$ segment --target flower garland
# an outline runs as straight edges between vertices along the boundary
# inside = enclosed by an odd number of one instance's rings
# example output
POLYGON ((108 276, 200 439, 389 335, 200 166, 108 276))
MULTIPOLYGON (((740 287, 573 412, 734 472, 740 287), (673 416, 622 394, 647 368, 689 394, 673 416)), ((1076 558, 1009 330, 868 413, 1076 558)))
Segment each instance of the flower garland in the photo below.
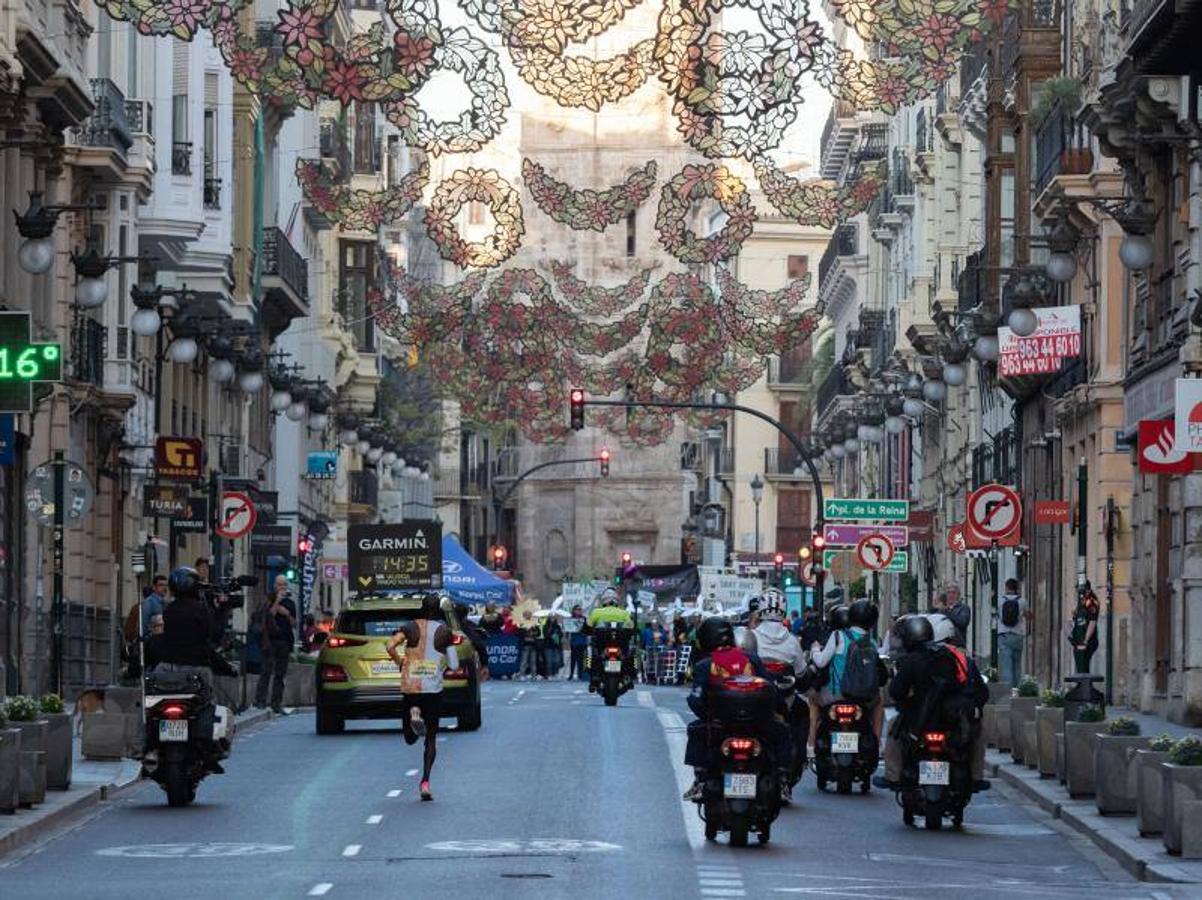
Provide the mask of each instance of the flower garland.
POLYGON ((606 102, 618 102, 638 90, 655 70, 653 38, 635 44, 623 52, 607 58, 598 60, 583 56, 557 54, 541 46, 529 47, 509 45, 510 55, 519 74, 536 91, 566 107, 581 107, 597 112, 606 102))
POLYGON ((736 255, 741 245, 751 234, 757 218, 744 184, 724 166, 711 164, 686 166, 663 187, 657 212, 656 227, 663 247, 681 262, 703 264, 717 262, 736 255), (718 233, 705 238, 699 238, 685 226, 685 219, 693 202, 711 196, 727 215, 727 221, 718 233))
POLYGON ((609 317, 629 307, 643 298, 650 279, 651 269, 644 269, 622 285, 615 287, 592 286, 572 275, 572 265, 552 260, 549 267, 557 289, 574 310, 585 316, 609 317))
POLYGON ((471 167, 455 171, 438 185, 424 219, 428 233, 443 257, 464 268, 486 268, 498 266, 518 250, 525 230, 519 193, 496 171, 471 167), (453 219, 465 203, 473 200, 487 203, 496 221, 493 234, 481 242, 467 243, 459 235, 453 219))
POLYGON ((516 7, 506 7, 502 12, 498 30, 503 32, 510 46, 529 48, 539 47, 557 55, 564 54, 568 43, 580 43, 604 32, 619 22, 629 10, 638 5, 643 0, 518 0, 516 7))
POLYGON ((337 183, 320 160, 309 160, 297 158, 295 173, 306 201, 329 220, 349 230, 373 231, 382 224, 396 221, 403 217, 420 198, 429 177, 429 163, 423 159, 417 169, 402 177, 396 185, 379 191, 353 189, 337 183))
POLYGON ((250 0, 156 0, 97 0, 97 6, 106 12, 111 19, 130 22, 140 34, 150 36, 173 36, 184 41, 191 41, 201 29, 211 28, 224 16, 232 16, 250 5, 250 0))
POLYGON ((657 163, 649 160, 643 167, 632 172, 623 183, 602 191, 573 189, 566 183, 555 179, 548 175, 542 166, 529 159, 522 159, 522 177, 540 210, 556 221, 574 230, 592 230, 600 232, 609 226, 623 221, 649 197, 656 181, 657 163))
POLYGON ((881 190, 887 178, 887 167, 884 161, 862 170, 855 180, 841 186, 826 180, 801 181, 780 170, 766 157, 759 157, 754 162, 754 171, 761 189, 772 206, 784 216, 802 225, 814 225, 830 228, 864 211, 881 190))

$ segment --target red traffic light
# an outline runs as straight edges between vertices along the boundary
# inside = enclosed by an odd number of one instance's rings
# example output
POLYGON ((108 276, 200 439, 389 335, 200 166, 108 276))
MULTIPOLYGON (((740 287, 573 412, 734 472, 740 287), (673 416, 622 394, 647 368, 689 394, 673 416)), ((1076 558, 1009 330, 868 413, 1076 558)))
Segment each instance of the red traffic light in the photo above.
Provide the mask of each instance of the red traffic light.
POLYGON ((774 556, 774 564, 775 568, 779 571, 783 568, 784 561, 784 557, 782 553, 776 553, 774 556))
POLYGON ((624 566, 629 566, 632 562, 632 555, 628 552, 624 552, 621 556, 621 561, 624 566))
POLYGON ((820 551, 824 549, 826 542, 824 536, 820 534, 813 535, 812 546, 815 551, 820 551))
POLYGON ((314 541, 308 537, 298 538, 297 547, 299 554, 307 554, 314 548, 314 541))
POLYGON ((606 448, 602 448, 600 451, 600 460, 607 463, 610 459, 610 451, 606 448))
POLYGON ((584 391, 580 389, 573 389, 570 395, 572 403, 583 403, 584 399, 584 391))

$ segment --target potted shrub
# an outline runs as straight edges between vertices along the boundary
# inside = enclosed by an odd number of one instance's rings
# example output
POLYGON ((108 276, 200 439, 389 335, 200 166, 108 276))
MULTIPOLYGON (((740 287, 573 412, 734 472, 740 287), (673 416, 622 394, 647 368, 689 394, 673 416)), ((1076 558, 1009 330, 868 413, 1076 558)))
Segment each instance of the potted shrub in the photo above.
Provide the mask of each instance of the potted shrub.
POLYGON ((0 813, 14 813, 19 803, 20 750, 21 734, 19 729, 10 726, 7 715, 5 704, 0 703, 0 813))
POLYGON ((10 721, 21 733, 21 751, 19 801, 22 805, 28 806, 44 801, 46 777, 45 752, 48 729, 48 723, 40 717, 40 709, 36 700, 29 696, 18 695, 9 699, 6 704, 6 712, 10 721))
POLYGON ((1163 843, 1169 854, 1178 855, 1182 852, 1183 821, 1186 804, 1193 801, 1202 801, 1202 740, 1192 734, 1177 741, 1169 752, 1169 759, 1162 767, 1164 811, 1163 843))
POLYGON ((1051 689, 1042 692, 1035 714, 1036 734, 1036 755, 1037 767, 1041 777, 1051 777, 1056 775, 1056 734, 1063 732, 1065 695, 1063 691, 1051 689))
POLYGON ((1025 677, 1020 682, 1010 702, 1010 735, 1013 761, 1022 763, 1034 752, 1026 747, 1026 723, 1035 721, 1035 709, 1039 702, 1040 689, 1038 684, 1033 678, 1025 677))
POLYGON ((1109 722, 1107 729, 1098 737, 1095 758, 1095 791, 1097 808, 1101 814, 1134 814, 1136 810, 1136 784, 1134 776, 1134 755, 1137 750, 1146 749, 1150 743, 1149 739, 1140 736, 1141 730, 1138 722, 1128 717, 1119 717, 1109 722))
POLYGON ((1086 706, 1081 710, 1077 721, 1066 722, 1064 726, 1065 744, 1065 782, 1070 797, 1084 797, 1093 796, 1095 792, 1095 751, 1097 734, 1106 728, 1105 712, 1099 706, 1086 706))
POLYGON ((1135 784, 1137 827, 1141 836, 1162 835, 1164 810, 1163 791, 1163 764, 1169 761, 1169 753, 1175 743, 1175 738, 1166 732, 1151 738, 1147 749, 1137 750, 1134 755, 1133 765, 1135 784))
POLYGON ((72 776, 74 750, 72 717, 66 711, 62 698, 52 692, 41 697, 40 706, 42 717, 48 722, 46 750, 46 777, 48 789, 65 790, 69 788, 72 776))

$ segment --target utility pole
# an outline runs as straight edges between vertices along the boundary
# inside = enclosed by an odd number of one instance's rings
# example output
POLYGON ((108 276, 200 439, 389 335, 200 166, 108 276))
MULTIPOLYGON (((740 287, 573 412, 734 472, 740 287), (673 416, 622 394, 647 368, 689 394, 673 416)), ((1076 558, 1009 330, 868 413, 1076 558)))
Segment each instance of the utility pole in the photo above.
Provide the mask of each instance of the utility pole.
POLYGON ((64 610, 63 581, 65 530, 64 515, 65 493, 65 463, 63 451, 54 451, 53 465, 54 469, 54 506, 52 548, 53 563, 52 628, 52 667, 55 692, 60 696, 65 696, 64 683, 65 622, 64 610))

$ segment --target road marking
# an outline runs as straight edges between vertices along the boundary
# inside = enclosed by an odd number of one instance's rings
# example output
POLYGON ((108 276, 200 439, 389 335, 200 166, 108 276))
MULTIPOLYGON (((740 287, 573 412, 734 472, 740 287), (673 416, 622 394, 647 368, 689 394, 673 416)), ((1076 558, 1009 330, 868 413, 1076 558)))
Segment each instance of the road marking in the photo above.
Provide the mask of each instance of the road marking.
POLYGON ((374 814, 367 817, 366 824, 373 825, 380 824, 384 816, 380 814, 374 814))
POLYGON ((308 893, 309 896, 322 896, 329 892, 333 888, 333 883, 319 883, 312 888, 308 893))
POLYGON ((355 844, 347 845, 341 854, 345 857, 353 857, 358 855, 361 849, 361 845, 355 844))
POLYGON ((639 690, 636 693, 637 700, 640 706, 648 708, 655 708, 656 704, 654 699, 649 691, 639 690))
POLYGON ((419 770, 415 768, 406 771, 405 775, 408 777, 416 776, 419 770))
POLYGON ((437 842, 425 845, 427 849, 439 851, 459 853, 492 853, 545 855, 552 854, 570 854, 584 852, 605 852, 623 849, 619 845, 601 841, 561 838, 538 838, 529 840, 519 839, 480 839, 437 842))
POLYGON ((386 796, 389 798, 394 798, 399 797, 402 793, 400 789, 395 789, 388 791, 386 796))
POLYGON ((205 843, 172 843, 133 845, 106 848, 96 851, 97 855, 121 857, 152 858, 203 858, 257 855, 288 852, 293 849, 293 845, 279 845, 254 843, 207 842, 205 843))
POLYGON ((729 879, 711 878, 702 877, 698 880, 702 887, 732 887, 743 888, 743 883, 741 879, 729 879))
MULTIPOLYGON (((685 723, 678 713, 665 710, 657 710, 657 718, 663 730, 679 791, 682 795, 693 783, 693 771, 683 763, 686 745, 685 723)), ((681 812, 687 838, 693 851, 697 851, 705 846, 704 830, 694 803, 681 800, 681 812)))
POLYGON ((699 892, 702 896, 715 897, 742 897, 747 895, 743 889, 728 888, 710 888, 702 887, 699 892))

